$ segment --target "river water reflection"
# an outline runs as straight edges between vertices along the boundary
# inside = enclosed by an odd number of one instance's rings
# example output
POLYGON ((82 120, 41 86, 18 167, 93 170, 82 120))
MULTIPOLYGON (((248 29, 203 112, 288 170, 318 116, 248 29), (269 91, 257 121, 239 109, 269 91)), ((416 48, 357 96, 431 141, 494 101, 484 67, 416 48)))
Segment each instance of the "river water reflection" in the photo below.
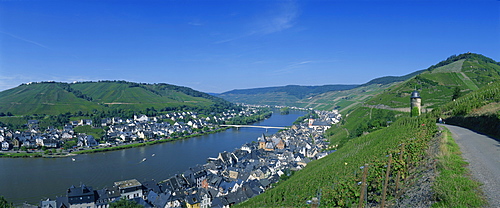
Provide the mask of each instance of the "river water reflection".
MULTIPOLYGON (((277 133, 277 129, 270 129, 267 133, 265 129, 255 128, 241 128, 239 129, 230 129, 224 132, 197 137, 184 140, 130 149, 108 152, 74 156, 75 161, 69 158, 0 158, 0 194, 7 198, 9 202, 19 203, 26 202, 36 205, 42 199, 49 197, 53 199, 57 196, 65 195, 65 191, 72 185, 78 186, 82 184, 98 189, 112 186, 114 181, 125 180, 134 178, 140 180, 153 180, 160 181, 182 172, 193 166, 206 163, 208 157, 216 157, 219 152, 232 151, 245 143, 256 141, 258 136, 264 133, 269 134, 277 133)), ((304 115, 304 112, 292 111, 287 115, 281 115, 276 111, 269 119, 255 124, 265 126, 289 126, 300 116, 304 115)))

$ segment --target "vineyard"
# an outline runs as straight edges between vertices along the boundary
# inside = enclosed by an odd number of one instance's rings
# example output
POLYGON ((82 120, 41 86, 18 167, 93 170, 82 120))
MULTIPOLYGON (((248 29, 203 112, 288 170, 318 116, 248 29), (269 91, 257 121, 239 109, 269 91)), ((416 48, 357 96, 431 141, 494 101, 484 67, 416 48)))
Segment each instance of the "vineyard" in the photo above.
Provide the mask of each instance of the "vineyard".
POLYGON ((355 138, 367 133, 375 131, 388 126, 400 116, 401 116, 405 113, 388 110, 364 107, 359 107, 345 116, 341 123, 333 126, 325 134, 329 140, 331 144, 331 146, 335 146, 337 148, 341 148, 345 143, 351 139, 355 138))
POLYGON ((447 123, 461 126, 469 128, 492 135, 496 137, 500 137, 500 81, 491 84, 478 90, 465 95, 443 106, 432 111, 429 116, 435 118, 443 117, 447 123))
POLYGON ((322 159, 309 163, 307 167, 296 173, 288 180, 280 182, 273 188, 249 201, 238 205, 244 207, 305 207, 310 206, 306 202, 314 197, 318 198, 321 207, 349 207, 360 204, 379 205, 383 200, 386 204, 402 194, 415 173, 416 167, 422 166, 430 138, 435 134, 436 126, 433 120, 422 118, 401 118, 389 127, 350 140, 336 152, 322 159))
POLYGON ((490 103, 496 102, 500 102, 500 81, 491 84, 478 90, 463 96, 459 98, 454 101, 449 103, 438 109, 436 109, 435 115, 441 114, 446 117, 457 116, 465 116, 469 114, 473 110, 490 103))

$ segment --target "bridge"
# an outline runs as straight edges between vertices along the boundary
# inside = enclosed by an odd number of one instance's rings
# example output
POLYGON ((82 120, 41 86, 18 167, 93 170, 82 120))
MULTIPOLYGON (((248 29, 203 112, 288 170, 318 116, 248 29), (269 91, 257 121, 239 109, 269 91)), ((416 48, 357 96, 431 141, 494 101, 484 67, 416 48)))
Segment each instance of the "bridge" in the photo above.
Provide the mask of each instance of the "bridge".
POLYGON ((288 129, 288 127, 282 127, 266 126, 249 125, 219 125, 222 127, 234 127, 238 128, 243 127, 262 128, 266 129, 266 133, 268 130, 269 129, 288 129))

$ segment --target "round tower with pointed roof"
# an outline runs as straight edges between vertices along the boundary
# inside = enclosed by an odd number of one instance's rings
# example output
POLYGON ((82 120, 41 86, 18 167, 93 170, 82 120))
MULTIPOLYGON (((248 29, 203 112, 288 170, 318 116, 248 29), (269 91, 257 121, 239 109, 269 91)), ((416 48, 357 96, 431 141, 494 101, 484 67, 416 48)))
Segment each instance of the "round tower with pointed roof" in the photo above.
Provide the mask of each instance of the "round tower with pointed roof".
POLYGON ((411 93, 410 102, 410 111, 412 114, 411 116, 419 116, 421 113, 421 100, 420 93, 416 90, 411 93), (413 115, 413 113, 412 113, 414 108, 417 108, 418 110, 418 115, 413 115))

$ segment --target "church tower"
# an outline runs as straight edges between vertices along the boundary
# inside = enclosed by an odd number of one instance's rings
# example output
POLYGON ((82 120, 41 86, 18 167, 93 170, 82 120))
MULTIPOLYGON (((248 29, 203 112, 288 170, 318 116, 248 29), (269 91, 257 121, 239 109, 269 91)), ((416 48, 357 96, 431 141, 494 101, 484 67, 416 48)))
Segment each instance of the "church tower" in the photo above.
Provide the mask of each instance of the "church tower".
POLYGON ((411 93, 410 102, 410 110, 411 116, 420 116, 421 112, 421 100, 420 93, 416 90, 411 93), (414 110, 414 108, 418 109, 418 111, 416 110, 414 110), (413 115, 414 114, 416 115, 413 115))

